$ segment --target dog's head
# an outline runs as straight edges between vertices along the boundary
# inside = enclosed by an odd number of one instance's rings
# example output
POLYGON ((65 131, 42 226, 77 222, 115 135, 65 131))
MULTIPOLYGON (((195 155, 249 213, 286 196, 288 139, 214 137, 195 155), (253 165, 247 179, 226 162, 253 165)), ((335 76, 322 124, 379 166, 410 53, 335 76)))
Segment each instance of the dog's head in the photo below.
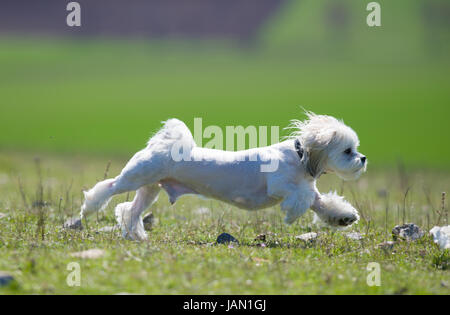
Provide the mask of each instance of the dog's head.
POLYGON ((304 161, 307 171, 315 178, 326 172, 334 172, 340 177, 346 180, 356 179, 366 170, 367 162, 366 157, 357 151, 359 145, 359 141, 356 133, 342 122, 333 117, 324 115, 317 115, 311 112, 307 112, 307 120, 303 121, 292 121, 292 125, 296 130, 292 135, 300 140, 301 145, 305 152, 304 161))

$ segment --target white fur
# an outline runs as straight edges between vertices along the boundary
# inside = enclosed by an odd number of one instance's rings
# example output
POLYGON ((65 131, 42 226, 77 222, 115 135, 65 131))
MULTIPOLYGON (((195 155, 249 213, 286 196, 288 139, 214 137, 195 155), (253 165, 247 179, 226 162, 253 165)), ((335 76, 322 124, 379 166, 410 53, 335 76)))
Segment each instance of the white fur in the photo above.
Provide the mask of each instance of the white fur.
POLYGON ((150 139, 146 148, 136 153, 117 177, 100 182, 85 194, 85 201, 81 210, 82 217, 104 207, 112 196, 123 192, 137 190, 134 201, 116 206, 116 215, 125 238, 143 240, 147 237, 143 227, 141 215, 156 199, 161 187, 169 194, 169 199, 172 204, 183 194, 196 194, 220 200, 244 209, 251 210, 261 209, 280 203, 282 211, 286 213, 285 222, 292 223, 310 208, 315 211, 320 218, 331 225, 350 225, 359 219, 357 212, 351 205, 335 194, 320 195, 316 187, 316 181, 323 173, 333 172, 345 179, 354 179, 364 172, 367 164, 362 161, 363 155, 356 151, 359 143, 356 133, 341 121, 329 116, 318 115, 308 112, 306 121, 292 121, 291 127, 296 129, 290 138, 280 143, 265 147, 234 152, 203 148, 196 146, 191 133, 184 123, 176 119, 171 119, 165 122, 161 130, 150 139), (295 149, 295 139, 299 139, 305 155, 300 159, 295 149), (269 164, 277 166, 271 171, 266 171, 269 164))
POLYGON ((359 216, 357 211, 354 207, 335 192, 329 192, 329 193, 318 196, 318 198, 312 206, 312 208, 315 212, 314 223, 320 223, 320 220, 328 225, 335 227, 341 227, 350 225, 359 221, 359 216))
POLYGON ((440 226, 435 226, 430 230, 430 234, 433 236, 434 242, 438 244, 442 250, 446 249, 450 249, 450 225, 446 225, 448 226, 438 227, 440 226))
POLYGON ((90 190, 88 192, 84 191, 85 202, 82 206, 81 211, 82 214, 89 214, 98 210, 102 210, 106 207, 110 200, 111 196, 111 189, 110 189, 113 184, 114 180, 110 179, 98 183, 90 190))

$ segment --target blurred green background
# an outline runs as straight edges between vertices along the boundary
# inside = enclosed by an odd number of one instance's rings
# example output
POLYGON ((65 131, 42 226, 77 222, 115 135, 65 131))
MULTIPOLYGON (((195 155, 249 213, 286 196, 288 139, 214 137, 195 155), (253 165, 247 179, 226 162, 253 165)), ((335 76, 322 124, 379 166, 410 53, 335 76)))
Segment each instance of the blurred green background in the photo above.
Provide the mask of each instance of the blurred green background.
MULTIPOLYGON (((89 35, 76 35, 77 30, 66 28, 60 33, 7 29, 5 22, 0 29, 0 150, 4 152, 16 151, 129 156, 144 146, 149 136, 159 128, 161 121, 171 117, 182 119, 192 129, 194 117, 203 117, 203 125, 286 126, 290 119, 303 119, 301 108, 342 118, 360 135, 361 147, 372 165, 391 166, 399 162, 414 167, 450 169, 449 157, 450 127, 450 93, 448 76, 450 68, 450 6, 448 1, 424 0, 377 1, 381 4, 381 27, 368 27, 366 23, 368 1, 293 0, 281 2, 250 37, 236 39, 231 36, 193 36, 89 35)), ((89 3, 82 4, 83 12, 89 12, 89 3)), ((66 11, 61 11, 61 22, 64 26, 66 11)))

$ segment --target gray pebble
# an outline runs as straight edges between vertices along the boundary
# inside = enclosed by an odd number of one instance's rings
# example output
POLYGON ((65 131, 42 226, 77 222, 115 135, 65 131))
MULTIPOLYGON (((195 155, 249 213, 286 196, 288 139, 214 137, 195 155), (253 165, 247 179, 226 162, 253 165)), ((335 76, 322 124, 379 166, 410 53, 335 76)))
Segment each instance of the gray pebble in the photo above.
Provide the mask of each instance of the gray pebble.
POLYGON ((0 287, 9 285, 14 279, 14 277, 10 274, 6 272, 0 271, 0 287))
POLYGON ((384 242, 377 245, 377 248, 379 248, 384 250, 389 251, 393 250, 395 243, 396 242, 390 241, 386 241, 388 242, 384 242))
POLYGON ((395 226, 392 231, 393 238, 394 240, 401 239, 410 241, 414 241, 419 239, 425 235, 424 231, 419 228, 416 224, 411 223, 407 223, 407 224, 395 226))
POLYGON ((239 241, 231 235, 227 233, 223 233, 219 235, 216 241, 219 244, 227 244, 231 242, 239 244, 239 241))
POLYGON ((64 228, 69 229, 82 230, 83 228, 81 219, 74 217, 76 218, 71 218, 66 221, 63 226, 64 228))

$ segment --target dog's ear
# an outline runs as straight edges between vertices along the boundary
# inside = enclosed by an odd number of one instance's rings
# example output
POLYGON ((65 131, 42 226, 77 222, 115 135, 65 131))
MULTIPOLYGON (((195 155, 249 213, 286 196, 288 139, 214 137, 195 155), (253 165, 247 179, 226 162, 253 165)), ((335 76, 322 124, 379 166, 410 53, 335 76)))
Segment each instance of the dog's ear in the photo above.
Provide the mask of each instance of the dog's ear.
POLYGON ((313 149, 309 151, 305 157, 306 163, 306 169, 310 175, 314 178, 316 178, 320 176, 325 170, 325 164, 327 156, 325 150, 320 150, 322 149, 317 150, 313 149))
POLYGON ((307 153, 305 157, 306 164, 306 168, 309 173, 312 177, 316 178, 325 172, 325 169, 328 156, 329 147, 331 143, 335 140, 336 136, 336 131, 334 131, 328 138, 324 143, 314 143, 307 149, 307 153))

